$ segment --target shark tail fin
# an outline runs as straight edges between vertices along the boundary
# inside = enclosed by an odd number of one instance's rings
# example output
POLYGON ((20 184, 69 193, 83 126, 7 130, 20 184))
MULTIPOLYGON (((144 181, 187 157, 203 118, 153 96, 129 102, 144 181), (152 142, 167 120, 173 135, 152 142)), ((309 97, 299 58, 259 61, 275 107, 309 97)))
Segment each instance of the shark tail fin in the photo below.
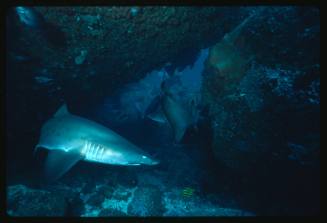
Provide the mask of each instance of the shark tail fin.
POLYGON ((48 182, 52 182, 58 179, 62 176, 69 170, 80 160, 84 157, 78 152, 77 151, 67 152, 60 150, 50 150, 46 160, 45 167, 45 175, 46 179, 48 182))
POLYGON ((42 146, 36 145, 33 152, 33 155, 34 157, 36 153, 39 147, 40 147, 42 146))

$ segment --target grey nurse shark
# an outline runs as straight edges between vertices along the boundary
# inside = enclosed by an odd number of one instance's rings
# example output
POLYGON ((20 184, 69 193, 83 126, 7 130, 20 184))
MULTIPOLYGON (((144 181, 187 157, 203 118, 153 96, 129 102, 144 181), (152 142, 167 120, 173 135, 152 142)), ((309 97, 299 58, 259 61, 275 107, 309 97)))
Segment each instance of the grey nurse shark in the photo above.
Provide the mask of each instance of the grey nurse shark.
POLYGON ((78 116, 73 115, 69 113, 65 104, 55 113, 55 115, 42 126, 40 139, 35 148, 35 152, 39 148, 44 148, 49 150, 49 151, 45 164, 45 175, 49 181, 53 181, 59 178, 71 168, 75 164, 81 160, 99 163, 117 165, 155 165, 160 162, 150 157, 150 155, 115 132, 97 123, 78 116))

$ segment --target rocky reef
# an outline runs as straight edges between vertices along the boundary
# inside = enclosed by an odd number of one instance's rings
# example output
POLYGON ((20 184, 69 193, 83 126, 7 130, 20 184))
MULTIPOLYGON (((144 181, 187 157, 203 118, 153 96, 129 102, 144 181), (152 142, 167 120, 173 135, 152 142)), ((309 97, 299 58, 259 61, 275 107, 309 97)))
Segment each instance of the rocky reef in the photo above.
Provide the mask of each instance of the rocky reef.
POLYGON ((69 186, 64 186, 66 195, 58 194, 54 191, 49 190, 33 189, 22 185, 8 186, 7 196, 8 198, 7 205, 8 203, 7 214, 11 216, 29 217, 34 216, 40 217, 45 216, 70 216, 101 217, 111 217, 136 216, 140 217, 153 216, 253 216, 254 213, 240 209, 225 208, 209 202, 205 201, 196 195, 191 199, 182 200, 180 196, 180 190, 176 189, 172 191, 164 192, 153 186, 145 187, 137 187, 130 189, 123 187, 115 188, 113 194, 101 201, 101 194, 94 191, 90 194, 76 193, 79 195, 73 200, 69 200, 69 193, 75 194, 69 186), (97 199, 96 203, 93 199, 97 199))
POLYGON ((307 160, 306 164, 317 164, 319 149, 319 144, 313 143, 312 135, 307 135, 308 129, 299 130, 300 125, 311 127, 319 137, 319 106, 320 98, 319 53, 320 49, 319 38, 319 11, 315 9, 305 10, 306 14, 310 14, 314 19, 307 24, 302 22, 306 15, 299 16, 303 8, 284 7, 273 8, 269 7, 258 9, 254 12, 231 32, 226 34, 224 38, 211 48, 204 74, 203 98, 210 107, 210 111, 213 118, 212 125, 214 132, 214 149, 217 158, 229 166, 241 169, 254 164, 264 156, 285 158, 293 152, 290 145, 299 144, 307 148, 302 158, 307 159, 311 158, 311 162, 307 160), (304 54, 305 46, 310 46, 311 50, 304 54), (315 34, 306 34, 309 30, 314 30, 315 34), (269 36, 269 42, 260 43, 269 36), (311 124, 305 122, 310 119, 311 124), (297 123, 300 119, 302 123, 297 123))
POLYGON ((146 168, 140 169, 128 168, 92 166, 85 164, 79 165, 57 182, 51 185, 32 186, 18 185, 12 185, 7 187, 7 213, 11 216, 66 216, 99 217, 117 217, 132 216, 136 217, 159 216, 168 216, 172 217, 181 216, 251 216, 256 215, 255 212, 246 210, 236 201, 230 196, 223 194, 225 193, 216 194, 205 192, 200 186, 201 168, 196 165, 192 166, 192 161, 182 148, 176 148, 166 148, 166 156, 170 157, 164 165, 153 170, 146 168), (194 191, 186 197, 183 192, 186 186, 194 191), (172 173, 174 168, 180 172, 176 176, 172 173), (178 165, 175 160, 180 160, 179 164, 183 163, 188 165, 178 165))
MULTIPOLYGON (((260 7, 249 13, 248 17, 233 30, 227 34, 211 48, 204 73, 203 98, 206 104, 210 107, 211 125, 213 132, 213 142, 212 147, 218 162, 239 174, 240 182, 242 178, 253 183, 260 183, 261 187, 269 187, 262 182, 279 185, 278 193, 288 190, 294 197, 320 189, 312 185, 307 188, 294 189, 301 181, 306 182, 308 178, 317 180, 319 176, 320 132, 320 43, 319 12, 318 8, 292 7, 260 7), (302 172, 304 179, 296 178, 293 183, 282 183, 286 178, 293 177, 295 172, 302 172), (258 179, 251 181, 251 176, 258 179), (278 175, 273 171, 282 172, 278 175)), ((317 193, 312 193, 310 200, 319 200, 317 193)))
MULTIPOLYGON (((195 57, 199 50, 208 46, 218 39, 222 37, 225 32, 231 30, 240 20, 243 16, 237 7, 206 7, 202 8, 194 7, 124 7, 33 7, 43 16, 47 23, 57 27, 64 36, 62 45, 55 45, 48 41, 45 36, 18 21, 15 16, 9 13, 8 18, 13 23, 11 32, 17 31, 21 35, 8 44, 14 54, 18 52, 17 46, 24 47, 24 53, 37 60, 40 66, 47 67, 47 72, 53 74, 54 84, 61 87, 55 90, 58 96, 63 91, 67 100, 75 100, 76 95, 83 95, 85 102, 90 98, 94 99, 112 93, 124 84, 138 80, 148 72, 169 63, 176 67, 186 64, 185 60, 181 55, 189 54, 190 57, 195 57), (208 23, 204 22, 217 17, 221 18, 208 23), (97 87, 97 91, 92 90, 97 87)), ((12 32, 7 35, 14 35, 12 32)))
POLYGON ((55 193, 51 193, 48 191, 31 189, 23 185, 15 185, 7 189, 7 203, 8 207, 7 212, 9 215, 16 216, 63 216, 67 207, 67 204, 64 197, 59 195, 55 193))

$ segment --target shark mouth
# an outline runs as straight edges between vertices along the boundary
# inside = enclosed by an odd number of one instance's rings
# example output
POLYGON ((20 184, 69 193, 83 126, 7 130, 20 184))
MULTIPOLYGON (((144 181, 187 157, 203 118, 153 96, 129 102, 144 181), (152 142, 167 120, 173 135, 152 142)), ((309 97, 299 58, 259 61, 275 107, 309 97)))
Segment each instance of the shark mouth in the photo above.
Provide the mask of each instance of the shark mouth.
POLYGON ((142 164, 138 163, 129 163, 126 165, 136 166, 140 166, 142 164))

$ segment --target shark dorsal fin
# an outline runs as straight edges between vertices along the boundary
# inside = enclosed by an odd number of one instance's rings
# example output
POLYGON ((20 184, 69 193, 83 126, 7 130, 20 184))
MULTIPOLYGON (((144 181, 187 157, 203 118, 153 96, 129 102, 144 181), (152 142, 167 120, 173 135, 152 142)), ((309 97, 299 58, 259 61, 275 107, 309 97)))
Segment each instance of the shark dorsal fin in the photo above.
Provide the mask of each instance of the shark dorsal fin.
POLYGON ((69 115, 70 113, 68 112, 67 105, 65 104, 63 104, 57 111, 54 115, 54 117, 64 116, 65 115, 69 115))

